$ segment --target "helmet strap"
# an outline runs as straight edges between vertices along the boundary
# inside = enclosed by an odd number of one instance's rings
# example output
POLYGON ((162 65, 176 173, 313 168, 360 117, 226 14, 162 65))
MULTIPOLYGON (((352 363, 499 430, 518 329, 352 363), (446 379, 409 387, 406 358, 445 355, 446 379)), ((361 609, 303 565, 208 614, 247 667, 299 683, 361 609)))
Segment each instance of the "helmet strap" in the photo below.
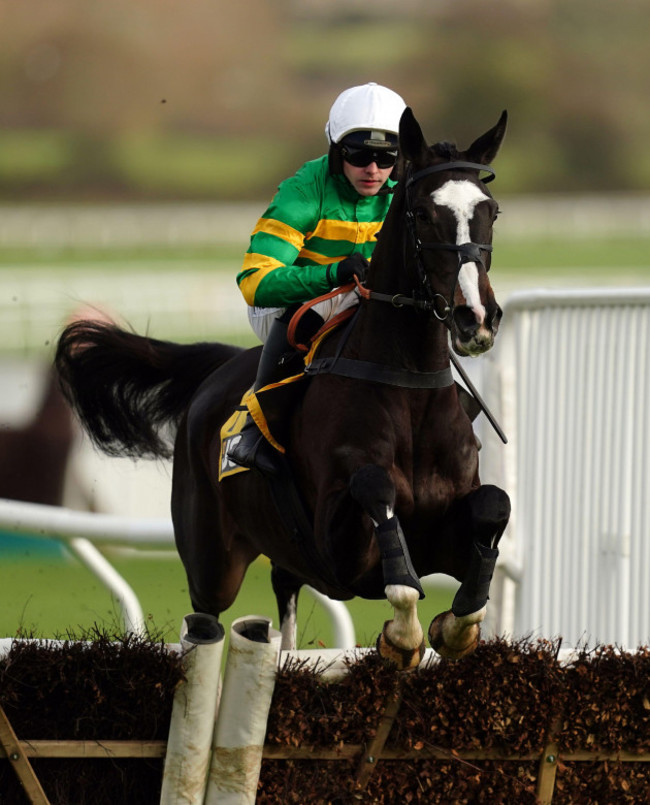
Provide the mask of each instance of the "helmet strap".
POLYGON ((338 175, 343 174, 343 161, 339 144, 331 143, 330 146, 328 156, 329 171, 331 175, 338 175))

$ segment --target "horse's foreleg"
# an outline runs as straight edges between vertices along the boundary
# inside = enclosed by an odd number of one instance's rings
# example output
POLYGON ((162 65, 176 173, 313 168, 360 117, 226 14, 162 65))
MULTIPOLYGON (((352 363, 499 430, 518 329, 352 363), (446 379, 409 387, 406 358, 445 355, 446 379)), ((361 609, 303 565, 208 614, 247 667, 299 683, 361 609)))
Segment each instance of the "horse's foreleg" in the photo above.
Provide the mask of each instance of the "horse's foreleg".
POLYGON ((497 487, 485 485, 466 497, 466 513, 469 517, 468 525, 472 539, 469 562, 460 587, 454 598, 451 610, 440 614, 433 620, 429 628, 429 640, 431 645, 441 656, 451 659, 458 659, 472 652, 478 644, 480 636, 480 624, 485 617, 490 585, 498 555, 497 544, 507 524, 510 513, 510 505, 508 495, 497 487))
POLYGON ((377 650, 381 656, 394 662, 400 670, 404 670, 417 667, 423 658, 425 650, 424 636, 417 612, 417 602, 420 596, 419 592, 414 588, 406 585, 388 585, 385 589, 387 598, 394 610, 394 618, 385 622, 383 629, 377 640, 377 650))
POLYGON ((382 656, 395 662, 400 669, 416 667, 424 656, 424 636, 417 614, 417 602, 424 594, 417 574, 412 564, 407 545, 399 522, 393 511, 395 499, 395 491, 393 483, 385 470, 375 465, 369 465, 357 471, 351 478, 350 493, 371 517, 382 560, 382 567, 386 596, 394 609, 394 619, 386 621, 377 642, 377 649, 382 656))
POLYGON ((430 645, 440 656, 449 659, 459 659, 473 652, 478 645, 481 633, 480 624, 486 615, 486 607, 483 608, 469 615, 460 617, 455 616, 452 610, 441 613, 434 618, 429 627, 428 634, 430 645))

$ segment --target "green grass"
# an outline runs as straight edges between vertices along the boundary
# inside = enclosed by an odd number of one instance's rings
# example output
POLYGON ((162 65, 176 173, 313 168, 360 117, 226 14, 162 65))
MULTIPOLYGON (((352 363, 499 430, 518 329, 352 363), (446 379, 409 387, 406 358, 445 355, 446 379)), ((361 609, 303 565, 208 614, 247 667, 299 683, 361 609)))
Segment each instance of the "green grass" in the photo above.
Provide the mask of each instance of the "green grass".
POLYGON ((591 271, 606 275, 611 268, 627 268, 636 269, 650 279, 650 260, 649 255, 650 237, 614 237, 589 239, 555 238, 533 238, 505 240, 495 239, 493 263, 494 270, 530 269, 536 271, 541 270, 564 273, 568 270, 591 271))
MULTIPOLYGON (((584 239, 567 237, 495 239, 493 262, 494 271, 507 273, 524 270, 544 276, 589 271, 606 278, 612 269, 628 269, 650 279, 650 236, 584 239)), ((134 263, 141 263, 141 269, 180 271, 185 261, 192 261, 193 268, 202 268, 207 272, 218 272, 234 276, 238 270, 247 244, 217 244, 211 245, 190 245, 150 246, 135 248, 71 248, 61 249, 29 247, 19 248, 0 247, 0 270, 21 267, 48 267, 73 271, 78 266, 85 271, 95 269, 100 273, 109 262, 112 269, 122 261, 132 269, 134 263)))
POLYGON ((112 268, 121 262, 129 267, 138 262, 142 262, 142 270, 146 270, 149 265, 162 263, 169 266, 169 270, 177 271, 187 260, 199 264, 203 263, 206 272, 215 270, 215 266, 226 266, 231 270, 238 268, 242 261, 244 248, 233 245, 188 245, 179 246, 175 245, 164 246, 148 245, 135 248, 90 248, 84 247, 74 248, 0 247, 0 270, 18 267, 45 267, 55 269, 74 270, 78 267, 96 269, 100 273, 108 263, 112 268))
POLYGON ((37 199, 80 198, 87 193, 160 199, 197 198, 245 198, 265 187, 273 187, 290 172, 294 159, 291 142, 263 135, 219 137, 209 135, 174 133, 126 134, 116 138, 87 136, 62 130, 8 130, 0 130, 0 196, 14 202, 15 198, 37 199))
MULTIPOLYGON (((121 622, 119 608, 109 592, 93 574, 74 558, 69 558, 48 543, 44 552, 34 540, 26 538, 12 543, 12 551, 0 550, 3 606, 0 610, 0 636, 31 635, 48 638, 64 637, 69 633, 82 634, 94 626, 119 630, 121 622)), ((152 634, 177 643, 181 620, 191 609, 184 570, 179 558, 128 558, 108 553, 109 560, 137 593, 152 634)), ((237 616, 260 615, 270 617, 277 628, 278 622, 275 600, 271 589, 269 563, 261 558, 251 565, 236 602, 223 616, 222 621, 226 629, 237 616)), ((333 647, 333 634, 329 617, 322 607, 306 592, 302 592, 299 603, 298 638, 300 648, 333 647)), ((372 646, 385 620, 392 616, 388 602, 354 599, 347 604, 355 625, 357 643, 372 646)), ((445 586, 429 587, 420 609, 424 628, 434 615, 450 606, 454 588, 445 586)))
POLYGON ((5 182, 19 183, 33 181, 43 183, 55 180, 63 168, 69 164, 73 157, 72 153, 73 145, 69 136, 64 131, 45 131, 23 130, 14 131, 3 128, 0 138, 0 174, 5 182))
POLYGON ((220 194, 232 197, 244 197, 261 186, 274 186, 285 165, 288 174, 290 167, 290 152, 287 143, 265 137, 216 138, 209 136, 175 135, 164 135, 122 137, 112 145, 112 157, 116 167, 126 184, 148 194, 163 194, 211 198, 220 194))

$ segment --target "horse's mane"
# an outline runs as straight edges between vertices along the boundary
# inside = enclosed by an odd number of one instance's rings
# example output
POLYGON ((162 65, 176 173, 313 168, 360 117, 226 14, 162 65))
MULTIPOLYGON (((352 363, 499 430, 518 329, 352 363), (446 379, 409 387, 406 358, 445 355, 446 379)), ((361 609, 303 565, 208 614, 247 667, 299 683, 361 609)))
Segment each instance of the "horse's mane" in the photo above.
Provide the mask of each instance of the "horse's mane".
MULTIPOLYGON (((438 157, 448 162, 454 161, 459 159, 460 155, 455 144, 447 141, 442 141, 429 146, 429 151, 438 157)), ((403 180, 405 172, 405 162, 401 157, 391 175, 391 178, 399 183, 403 180)))

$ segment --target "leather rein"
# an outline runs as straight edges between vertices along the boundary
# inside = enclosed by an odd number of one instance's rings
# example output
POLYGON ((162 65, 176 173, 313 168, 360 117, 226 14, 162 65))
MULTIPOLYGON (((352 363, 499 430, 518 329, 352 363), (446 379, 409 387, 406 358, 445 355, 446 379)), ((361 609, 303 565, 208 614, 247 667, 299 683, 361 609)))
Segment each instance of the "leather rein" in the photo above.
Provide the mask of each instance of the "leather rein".
POLYGON ((414 255, 420 285, 420 289, 413 292, 412 297, 401 294, 387 294, 360 287, 360 293, 365 298, 390 303, 395 307, 411 306, 431 313, 449 327, 448 319, 453 310, 454 287, 449 302, 442 294, 432 293, 422 258, 422 252, 435 250, 456 252, 458 257, 458 269, 456 278, 464 263, 475 262, 483 263, 482 251, 492 252, 492 244, 483 244, 471 242, 460 244, 445 242, 422 242, 418 236, 412 202, 411 189, 418 181, 430 175, 445 171, 464 169, 482 171, 489 175, 481 181, 485 184, 495 179, 495 173, 490 167, 477 163, 462 161, 451 161, 425 168, 414 173, 408 171, 405 184, 406 196, 406 222, 414 255), (438 312, 438 306, 442 302, 442 311, 438 312))
MULTIPOLYGON (((469 242, 463 244, 422 242, 417 234, 410 190, 414 184, 427 176, 438 172, 461 169, 483 171, 489 174, 482 183, 490 182, 496 175, 491 168, 481 164, 461 161, 451 161, 428 167, 406 176, 406 220, 416 260, 421 289, 414 291, 412 296, 382 293, 369 289, 356 281, 356 290, 365 299, 391 303, 397 309, 408 305, 431 313, 449 328, 448 316, 453 310, 453 293, 450 303, 440 294, 432 294, 422 260, 422 252, 426 250, 444 250, 456 252, 458 256, 458 273, 465 262, 483 262, 481 251, 492 251, 492 245, 469 242), (442 315, 436 308, 441 299, 444 304, 442 315)), ((305 374, 312 376, 317 374, 328 373, 407 388, 429 389, 449 387, 454 384, 451 367, 432 372, 421 372, 390 367, 375 363, 342 357, 341 353, 354 323, 357 310, 349 309, 325 324, 314 337, 312 342, 343 320, 350 319, 333 356, 314 358, 305 368, 305 374)), ((349 283, 323 296, 308 302, 301 306, 292 319, 289 328, 290 343, 301 351, 307 352, 309 347, 295 342, 295 329, 300 316, 309 308, 318 302, 338 294, 354 291, 355 283, 349 283)), ((473 395, 486 413, 494 426, 494 421, 477 391, 450 351, 451 360, 473 395)))

